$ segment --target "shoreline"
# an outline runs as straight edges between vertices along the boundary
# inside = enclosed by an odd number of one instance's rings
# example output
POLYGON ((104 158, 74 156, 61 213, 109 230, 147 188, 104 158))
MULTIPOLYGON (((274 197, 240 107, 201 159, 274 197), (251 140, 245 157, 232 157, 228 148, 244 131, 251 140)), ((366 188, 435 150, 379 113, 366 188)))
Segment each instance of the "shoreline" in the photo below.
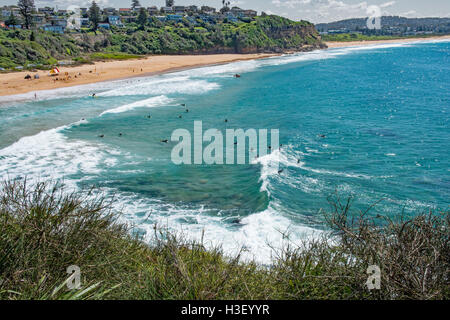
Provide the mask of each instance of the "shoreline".
POLYGON ((76 86, 138 77, 142 77, 163 74, 195 68, 225 64, 235 62, 261 59, 270 57, 279 56, 280 54, 262 54, 227 54, 205 55, 172 55, 150 56, 145 58, 119 61, 105 61, 77 66, 72 66, 60 67, 60 75, 53 77, 49 76, 49 70, 39 70, 35 72, 26 71, 6 73, 0 74, 0 97, 12 96, 16 95, 76 86), (39 79, 25 80, 25 76, 29 74, 32 78, 35 74, 39 75, 39 79))
MULTIPOLYGON (((60 67, 61 75, 51 78, 48 70, 40 70, 36 72, 25 71, 6 73, 0 73, 0 97, 5 97, 56 89, 124 79, 157 75, 201 67, 218 65, 242 61, 254 60, 278 56, 282 54, 270 54, 261 53, 257 54, 224 54, 202 55, 169 55, 151 56, 139 59, 116 61, 105 61, 82 65, 60 67), (24 79, 27 74, 33 77, 39 74, 39 79, 28 80, 24 79)), ((357 46, 363 46, 399 43, 411 43, 424 41, 445 40, 450 40, 450 36, 438 36, 434 37, 398 39, 386 40, 341 42, 325 42, 329 49, 357 46)))
POLYGON ((403 38, 387 40, 383 40, 361 41, 337 42, 331 41, 325 43, 329 49, 346 47, 359 46, 363 46, 389 44, 396 44, 420 42, 424 41, 445 40, 450 40, 450 34, 445 36, 422 37, 420 38, 403 38))

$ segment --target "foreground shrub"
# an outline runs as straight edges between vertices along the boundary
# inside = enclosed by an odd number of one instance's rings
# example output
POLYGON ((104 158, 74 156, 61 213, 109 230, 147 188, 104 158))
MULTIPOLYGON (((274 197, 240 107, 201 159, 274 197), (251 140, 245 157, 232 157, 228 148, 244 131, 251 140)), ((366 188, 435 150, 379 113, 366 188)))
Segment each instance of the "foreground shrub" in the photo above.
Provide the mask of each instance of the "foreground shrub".
POLYGON ((337 196, 330 202, 333 209, 327 216, 332 233, 319 240, 305 242, 297 248, 286 248, 276 263, 274 270, 279 281, 288 285, 282 292, 291 292, 283 298, 307 297, 318 299, 418 299, 422 300, 435 299, 448 299, 450 291, 449 279, 450 255, 449 239, 450 233, 448 212, 436 214, 420 214, 412 218, 406 218, 402 213, 394 219, 379 216, 371 217, 368 212, 351 213, 351 198, 343 203, 337 196), (380 290, 368 291, 368 266, 377 266, 381 272, 380 290))
POLYGON ((132 228, 118 222, 119 214, 111 210, 111 203, 91 191, 83 193, 67 193, 61 186, 42 183, 30 186, 25 182, 11 181, 0 185, 0 299, 449 299, 448 271, 449 267, 449 213, 423 215, 407 220, 392 221, 366 217, 366 213, 354 217, 350 212, 350 202, 342 205, 338 199, 334 201, 334 211, 327 216, 334 232, 316 240, 284 248, 270 267, 241 262, 240 256, 226 258, 220 248, 206 249, 202 243, 194 243, 156 227, 150 247, 133 234, 132 228), (378 265, 381 270, 381 290, 368 291, 366 285, 368 265, 378 265), (76 290, 68 290, 66 284, 71 280, 66 272, 67 267, 73 265, 80 266, 82 287, 76 290))

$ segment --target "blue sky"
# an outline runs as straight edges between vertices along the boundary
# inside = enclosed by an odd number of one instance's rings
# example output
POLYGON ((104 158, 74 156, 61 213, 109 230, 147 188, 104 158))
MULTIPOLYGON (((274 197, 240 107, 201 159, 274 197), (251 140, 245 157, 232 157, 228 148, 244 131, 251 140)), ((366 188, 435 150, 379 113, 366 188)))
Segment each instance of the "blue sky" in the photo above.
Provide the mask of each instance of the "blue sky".
MULTIPOLYGON (((245 9, 254 9, 260 11, 282 15, 296 20, 303 19, 311 21, 315 23, 320 22, 327 22, 354 17, 366 17, 368 8, 371 6, 376 5, 380 7, 383 14, 407 16, 408 17, 430 17, 428 16, 450 17, 450 0, 391 0, 291 0, 230 0, 233 4, 245 9)), ((90 2, 89 0, 34 0, 38 6, 57 6, 62 9, 72 5, 77 5, 86 7, 90 2)), ((221 0, 175 0, 176 4, 183 5, 193 4, 214 6, 218 8, 221 6, 221 0)), ((101 6, 130 7, 131 0, 96 0, 101 6)), ((140 0, 141 4, 145 6, 157 5, 158 7, 164 4, 165 0, 140 0)), ((12 0, 0 0, 0 6, 16 3, 18 1, 12 0)))

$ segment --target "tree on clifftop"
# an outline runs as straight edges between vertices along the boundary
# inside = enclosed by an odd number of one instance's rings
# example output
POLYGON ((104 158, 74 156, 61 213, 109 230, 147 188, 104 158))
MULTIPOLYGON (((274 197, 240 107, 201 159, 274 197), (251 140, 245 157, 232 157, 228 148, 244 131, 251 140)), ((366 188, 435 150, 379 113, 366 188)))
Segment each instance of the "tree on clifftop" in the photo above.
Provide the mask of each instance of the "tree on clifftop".
POLYGON ((230 11, 229 5, 230 7, 231 3, 230 1, 222 0, 223 7, 220 10, 221 13, 225 13, 230 11))
POLYGON ((141 7, 141 5, 139 1, 140 0, 132 0, 132 8, 134 11, 137 7, 141 7))
POLYGON ((24 24, 26 28, 26 29, 30 29, 32 22, 32 14, 35 9, 35 7, 34 0, 18 0, 18 5, 20 12, 24 19, 24 24))
POLYGON ((97 31, 99 22, 100 22, 101 17, 100 16, 100 9, 96 3, 97 2, 93 1, 91 6, 89 9, 89 19, 93 25, 93 30, 96 31, 97 31))
POLYGON ((138 18, 137 16, 137 21, 141 28, 144 29, 145 26, 148 22, 148 16, 147 12, 144 8, 140 8, 138 18))
POLYGON ((9 20, 6 20, 5 24, 8 26, 13 26, 14 30, 15 28, 15 27, 18 23, 17 19, 16 18, 13 13, 12 11, 8 19, 9 20))

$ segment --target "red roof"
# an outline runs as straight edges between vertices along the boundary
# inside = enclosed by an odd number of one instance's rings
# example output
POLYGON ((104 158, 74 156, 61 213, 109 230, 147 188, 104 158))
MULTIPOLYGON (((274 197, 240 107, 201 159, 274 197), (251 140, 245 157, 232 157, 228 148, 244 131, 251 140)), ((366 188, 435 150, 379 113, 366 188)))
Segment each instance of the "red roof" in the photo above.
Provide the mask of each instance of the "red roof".
POLYGON ((132 10, 129 8, 119 8, 119 11, 122 12, 127 12, 132 10))

